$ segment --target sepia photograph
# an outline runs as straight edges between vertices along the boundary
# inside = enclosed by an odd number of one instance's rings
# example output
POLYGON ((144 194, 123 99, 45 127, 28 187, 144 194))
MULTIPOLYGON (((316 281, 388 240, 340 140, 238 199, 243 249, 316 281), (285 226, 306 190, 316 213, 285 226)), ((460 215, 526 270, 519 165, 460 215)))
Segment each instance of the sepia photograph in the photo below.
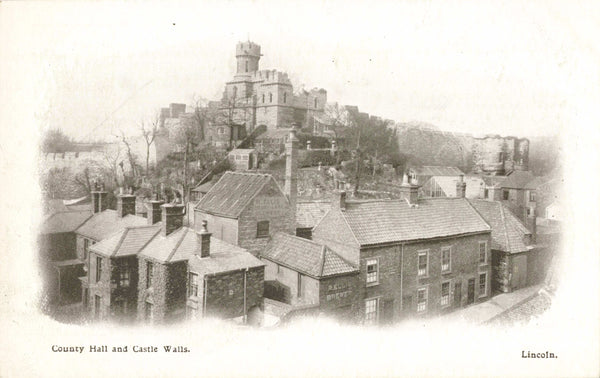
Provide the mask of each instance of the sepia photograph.
POLYGON ((0 376, 124 376, 316 376, 592 377, 600 375, 598 166, 600 81, 599 6, 592 2, 348 1, 239 1, 219 2, 1 2, 0 7, 0 170, 4 178, 0 208, 2 219, 0 376))

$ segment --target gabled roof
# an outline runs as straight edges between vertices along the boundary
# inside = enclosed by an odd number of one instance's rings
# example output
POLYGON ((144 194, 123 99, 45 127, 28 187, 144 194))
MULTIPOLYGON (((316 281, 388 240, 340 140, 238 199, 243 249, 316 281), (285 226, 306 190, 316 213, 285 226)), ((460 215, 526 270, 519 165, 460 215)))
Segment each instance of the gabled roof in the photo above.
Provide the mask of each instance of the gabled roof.
MULTIPOLYGON (((456 185, 457 185, 459 179, 455 176, 434 176, 429 180, 434 180, 435 183, 437 183, 447 197, 456 197, 457 193, 456 185)), ((474 198, 479 196, 481 184, 482 182, 480 178, 470 176, 472 177, 464 177, 464 181, 467 185, 466 186, 466 191, 465 196, 468 198, 474 198)))
MULTIPOLYGON (((263 188, 267 183, 271 182, 279 188, 271 175, 251 173, 226 172, 219 180, 202 198, 196 206, 196 210, 208 213, 236 219, 251 201, 263 188)), ((280 195, 284 196, 283 191, 280 195)))
POLYGON ((76 233, 94 240, 100 241, 113 234, 114 233, 127 227, 138 226, 142 226, 147 224, 147 219, 139 216, 130 215, 120 218, 115 210, 108 209, 95 214, 76 230, 76 233))
POLYGON ((417 167, 411 168, 415 173, 416 175, 421 176, 454 176, 465 175, 459 168, 455 167, 433 166, 423 166, 421 167, 417 167))
POLYGON ((91 251, 110 257, 122 257, 136 254, 145 246, 161 231, 161 222, 155 225, 134 227, 126 227, 125 229, 121 230, 90 247, 91 251))
POLYGON ((208 181, 204 183, 200 185, 191 190, 194 192, 197 192, 206 193, 214 186, 215 182, 211 181, 208 181))
POLYGON ((73 232, 92 216, 92 210, 84 210, 82 211, 64 211, 55 213, 46 218, 42 223, 40 233, 43 234, 49 234, 60 233, 73 232))
POLYGON ((346 209, 340 212, 360 245, 371 245, 375 244, 429 239, 489 231, 490 227, 470 204, 464 198, 436 198, 432 199, 420 200, 417 206, 411 206, 404 200, 379 200, 360 202, 346 202, 346 209))
POLYGON ((298 202, 296 206, 296 227, 301 228, 310 228, 314 227, 317 223, 327 212, 331 207, 331 201, 311 201, 309 202, 298 202))
POLYGON ((344 260, 337 254, 328 247, 310 240, 283 233, 277 233, 272 238, 265 249, 260 256, 267 259, 294 270, 318 279, 331 276, 358 272, 359 270, 344 260))
POLYGON ((196 257, 196 254, 199 249, 197 236, 195 231, 187 227, 183 227, 164 237, 161 232, 151 240, 146 247, 143 248, 139 255, 159 261, 161 263, 170 263, 182 261, 188 261, 190 271, 203 274, 210 274, 265 265, 263 263, 244 249, 225 242, 214 237, 211 237, 210 244, 210 256, 205 258, 196 257))
POLYGON ((484 175, 480 177, 483 179, 483 180, 486 186, 490 187, 494 187, 498 188, 502 186, 503 181, 505 181, 507 177, 505 176, 490 176, 484 175))
POLYGON ((475 199, 469 201, 473 206, 490 225, 492 228, 492 242, 491 249, 512 253, 523 252, 529 250, 525 242, 525 236, 532 234, 512 213, 508 208, 498 201, 491 201, 475 199))
POLYGON ((529 171, 517 171, 512 172, 501 184, 501 188, 525 189, 535 189, 535 187, 530 187, 528 184, 537 178, 529 171))

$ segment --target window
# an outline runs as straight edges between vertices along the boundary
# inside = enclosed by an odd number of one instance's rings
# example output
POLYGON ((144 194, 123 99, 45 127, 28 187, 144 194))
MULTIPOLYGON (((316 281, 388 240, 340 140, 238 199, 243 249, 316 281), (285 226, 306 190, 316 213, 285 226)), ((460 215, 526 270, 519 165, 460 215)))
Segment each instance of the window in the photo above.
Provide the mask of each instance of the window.
POLYGON ((419 252, 418 257, 418 276, 427 276, 428 272, 428 251, 422 251, 424 252, 419 252))
POLYGON ((479 276, 479 297, 485 297, 487 294, 487 290, 486 292, 487 286, 487 273, 480 273, 479 276))
POLYGON ((269 221, 261 221, 257 222, 257 237, 268 237, 269 235, 269 221))
POLYGON ((535 191, 530 191, 529 194, 529 201, 531 202, 535 202, 536 200, 536 198, 535 191))
POLYGON ((265 94, 262 94, 262 103, 265 103, 265 94))
POLYGON ((451 247, 443 247, 441 251, 442 254, 441 259, 441 271, 444 272, 449 272, 451 269, 451 247))
POLYGON ((248 61, 245 61, 245 72, 248 72, 248 61))
POLYGON ((273 99, 273 97, 272 93, 269 93, 269 102, 271 103, 273 99))
POLYGON ((287 93, 284 92, 283 97, 283 102, 286 103, 287 99, 287 93))
POLYGON ((96 282, 99 282, 101 278, 102 272, 102 258, 100 257, 96 257, 96 282))
POLYGON ((278 264, 276 264, 277 274, 280 274, 281 272, 281 266, 278 264))
POLYGON ((235 99, 237 96, 237 88, 235 85, 233 88, 233 98, 235 99))
POLYGON ((152 286, 153 272, 153 263, 149 261, 147 262, 146 263, 146 288, 150 288, 152 286))
POLYGON ((485 264, 487 261, 487 242, 479 242, 479 263, 481 264, 485 264))
POLYGON ((509 200, 509 191, 507 190, 503 190, 503 200, 509 200))
POLYGON ((84 244, 83 250, 84 254, 83 255, 83 259, 86 260, 87 260, 89 247, 90 246, 89 239, 85 239, 84 237, 83 242, 83 246, 84 244))
POLYGON ((188 284, 189 282, 188 292, 188 296, 191 297, 197 297, 198 295, 198 274, 193 273, 189 273, 189 277, 188 284))
POLYGON ((498 162, 502 162, 503 160, 503 153, 501 152, 499 153, 498 154, 498 162))
POLYGON ((484 198, 489 198, 489 191, 488 189, 484 189, 484 198))
POLYGON ((314 108, 317 108, 317 98, 315 98, 314 101, 314 108))
POLYGON ((447 306, 451 303, 449 302, 450 296, 450 282, 443 282, 441 288, 441 305, 442 307, 447 306))
POLYGON ((376 324, 376 323, 378 319, 378 298, 373 298, 375 299, 367 299, 365 302, 365 324, 376 324))
POLYGON ((299 273, 298 272, 297 279, 297 297, 301 298, 300 297, 302 296, 302 275, 299 273))
POLYGON ((224 134, 224 129, 223 127, 219 127, 217 131, 218 131, 218 134, 224 134))
POLYGON ((427 310, 427 297, 428 295, 427 288, 419 288, 417 292, 417 312, 423 312, 427 310))
POLYGON ((366 263, 366 269, 367 273, 366 278, 366 282, 368 286, 378 284, 378 259, 369 259, 366 263))
POLYGON ((123 260, 119 268, 118 275, 118 286, 124 288, 129 287, 130 283, 130 270, 129 261, 127 260, 123 260))

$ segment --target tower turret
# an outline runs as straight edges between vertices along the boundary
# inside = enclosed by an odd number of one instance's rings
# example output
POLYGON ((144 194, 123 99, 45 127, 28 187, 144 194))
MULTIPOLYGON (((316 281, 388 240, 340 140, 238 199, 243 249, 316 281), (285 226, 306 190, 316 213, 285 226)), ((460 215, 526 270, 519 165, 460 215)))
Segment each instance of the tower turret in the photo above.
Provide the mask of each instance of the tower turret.
POLYGON ((239 42, 236 46, 236 52, 237 66, 236 75, 251 74, 259 69, 259 62, 261 55, 261 48, 258 44, 248 41, 246 42, 239 42))

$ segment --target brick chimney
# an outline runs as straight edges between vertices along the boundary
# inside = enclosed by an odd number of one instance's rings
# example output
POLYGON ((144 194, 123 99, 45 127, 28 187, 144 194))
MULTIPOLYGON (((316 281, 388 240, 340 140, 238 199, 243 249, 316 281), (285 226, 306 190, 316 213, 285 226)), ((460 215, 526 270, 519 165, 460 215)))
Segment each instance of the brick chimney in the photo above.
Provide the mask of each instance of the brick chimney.
POLYGON ((291 130, 288 140, 286 143, 286 162, 285 185, 285 189, 284 191, 290 202, 291 206, 295 211, 297 195, 297 180, 298 148, 299 141, 296 134, 296 123, 291 130))
POLYGON ((457 183, 456 184, 456 197, 459 198, 465 198, 466 194, 466 183, 464 180, 464 175, 461 174, 457 183))
POLYGON ((185 213, 185 206, 180 203, 172 203, 168 204, 164 204, 160 206, 161 210, 162 231, 161 232, 164 237, 170 234, 183 226, 183 220, 185 213))
POLYGON ((98 213, 103 211, 107 209, 108 205, 107 200, 107 196, 108 192, 105 189, 104 183, 100 184, 100 185, 96 182, 94 182, 92 188, 91 194, 92 198, 92 207, 93 213, 98 213))
POLYGON ((407 201, 411 205, 416 205, 418 202, 418 191, 419 187, 416 182, 412 182, 408 175, 405 172, 403 176, 403 181, 400 188, 400 198, 407 201))
POLYGON ((203 219, 201 230, 196 232, 197 242, 197 250, 196 254, 203 258, 210 256, 210 247, 211 233, 207 229, 207 221, 203 219))
POLYGON ((157 193, 155 194, 153 199, 147 202, 146 206, 147 210, 147 215, 148 225, 153 225, 161 221, 161 207, 164 203, 164 201, 160 200, 157 193))
POLYGON ((344 190, 339 189, 334 191, 334 194, 332 206, 337 209, 340 209, 341 211, 345 211, 346 207, 346 194, 345 190, 344 190))
POLYGON ((536 243, 537 225, 537 217, 535 213, 535 209, 531 209, 530 213, 529 214, 526 218, 526 225, 528 229, 531 233, 531 243, 534 244, 536 243))
POLYGON ((126 194, 121 186, 119 195, 117 195, 117 214, 120 219, 128 215, 135 215, 136 211, 136 197, 133 193, 133 189, 130 187, 126 194))

